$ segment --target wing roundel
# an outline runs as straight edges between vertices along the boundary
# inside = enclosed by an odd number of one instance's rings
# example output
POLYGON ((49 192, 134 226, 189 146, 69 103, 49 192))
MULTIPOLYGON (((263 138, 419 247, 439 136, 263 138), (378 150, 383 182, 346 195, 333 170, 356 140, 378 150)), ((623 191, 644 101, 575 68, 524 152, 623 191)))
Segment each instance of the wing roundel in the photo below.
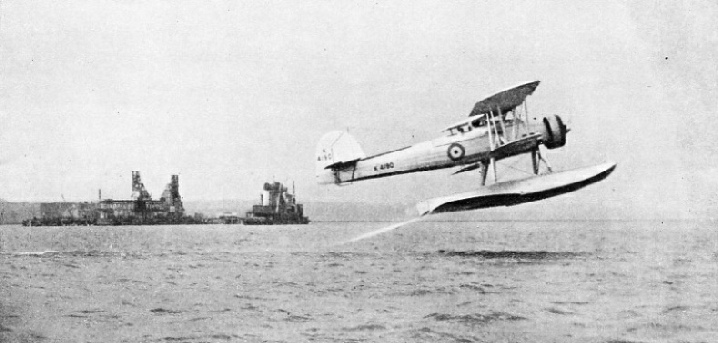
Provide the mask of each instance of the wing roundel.
POLYGON ((449 146, 449 147, 447 151, 447 154, 449 158, 453 161, 458 161, 462 159, 465 155, 465 150, 463 146, 458 143, 454 143, 449 146))

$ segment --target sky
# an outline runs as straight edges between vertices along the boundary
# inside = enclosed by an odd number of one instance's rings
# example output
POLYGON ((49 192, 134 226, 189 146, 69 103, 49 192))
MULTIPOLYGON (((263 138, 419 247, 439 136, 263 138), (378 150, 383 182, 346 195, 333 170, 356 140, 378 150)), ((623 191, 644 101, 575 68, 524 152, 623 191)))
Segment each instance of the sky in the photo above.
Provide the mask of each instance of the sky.
MULTIPOLYGON (((290 2, 258 1, 7 1, 0 3, 0 198, 10 201, 94 201, 100 188, 104 198, 127 199, 131 194, 131 171, 140 170, 147 189, 157 198, 172 174, 180 175, 180 192, 185 200, 256 199, 264 181, 294 182, 300 201, 416 202, 478 187, 478 174, 452 175, 449 169, 368 181, 344 187, 316 185, 314 178, 314 156, 317 140, 328 130, 349 130, 369 155, 438 137, 444 127, 466 117, 477 100, 520 82, 539 79, 542 83, 528 101, 529 112, 540 115, 560 114, 571 127, 566 147, 548 153, 554 169, 570 169, 612 160, 619 166, 607 180, 571 194, 527 206, 564 211, 583 211, 594 217, 619 213, 659 218, 715 218, 718 206, 718 149, 715 144, 718 112, 718 4, 703 0, 687 2, 523 1, 290 2)), ((498 166, 503 180, 524 175, 504 166, 498 166)), ((523 157, 505 163, 529 170, 529 160, 523 157)))

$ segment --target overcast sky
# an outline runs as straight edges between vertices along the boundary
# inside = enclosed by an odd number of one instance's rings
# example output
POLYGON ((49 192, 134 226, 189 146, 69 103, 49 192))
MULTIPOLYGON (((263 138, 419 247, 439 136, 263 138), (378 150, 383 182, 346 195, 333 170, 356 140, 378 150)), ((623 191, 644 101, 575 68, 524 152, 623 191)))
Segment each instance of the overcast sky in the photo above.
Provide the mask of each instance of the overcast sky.
MULTIPOLYGON (((129 199, 132 170, 141 170, 145 186, 157 198, 172 174, 180 174, 180 191, 185 200, 250 199, 258 196, 263 181, 295 181, 300 200, 329 201, 412 202, 478 187, 477 175, 450 176, 449 169, 369 181, 345 187, 321 186, 314 183, 314 151, 318 138, 328 130, 349 129, 368 155, 437 137, 445 126, 466 117, 478 99, 528 79, 542 82, 527 104, 532 114, 561 114, 572 128, 565 148, 549 152, 551 161, 557 169, 569 169, 613 159, 619 168, 605 181, 569 195, 526 206, 581 209, 595 213, 616 207, 647 214, 673 213, 683 217, 714 217, 718 207, 718 155, 716 145, 718 114, 718 5, 712 1, 670 2, 640 2, 570 1, 362 2, 106 1, 86 1, 7 1, 0 3, 0 197, 10 201, 95 200, 100 187, 105 198, 129 199)), ((509 170, 501 175, 506 178, 522 176, 509 170)), ((530 169, 527 158, 515 165, 530 169)))

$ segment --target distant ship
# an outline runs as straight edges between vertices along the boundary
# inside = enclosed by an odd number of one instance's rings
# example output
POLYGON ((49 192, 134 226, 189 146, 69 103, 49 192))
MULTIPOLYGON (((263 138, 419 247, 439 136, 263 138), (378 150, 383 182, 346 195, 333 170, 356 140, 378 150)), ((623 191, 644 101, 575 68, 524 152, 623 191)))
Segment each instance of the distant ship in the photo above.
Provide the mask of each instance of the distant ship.
POLYGON ((132 200, 124 200, 102 199, 100 192, 99 202, 46 202, 40 203, 40 216, 22 221, 24 226, 56 226, 79 225, 150 225, 173 224, 197 224, 202 223, 193 218, 185 215, 182 199, 179 193, 179 182, 178 175, 172 175, 170 183, 166 187, 159 200, 154 201, 142 182, 139 171, 132 171, 132 200))
POLYGON ((261 195, 260 205, 254 205, 251 212, 247 212, 243 222, 246 225, 275 225, 298 224, 309 224, 309 219, 303 215, 303 205, 297 203, 295 195, 289 193, 287 188, 281 182, 275 182, 271 183, 265 183, 261 195))

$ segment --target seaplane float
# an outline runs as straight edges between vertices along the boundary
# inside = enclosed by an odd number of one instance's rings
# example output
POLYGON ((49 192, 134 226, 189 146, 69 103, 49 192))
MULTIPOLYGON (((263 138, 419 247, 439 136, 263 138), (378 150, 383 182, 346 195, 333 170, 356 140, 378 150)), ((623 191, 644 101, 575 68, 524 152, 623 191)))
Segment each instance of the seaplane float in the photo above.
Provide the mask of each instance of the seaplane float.
POLYGON ((333 131, 325 134, 319 141, 316 151, 316 176, 318 183, 342 185, 367 180, 402 174, 448 168, 457 168, 453 174, 463 173, 478 170, 478 182, 481 187, 472 191, 429 199, 416 205, 420 215, 447 212, 466 211, 499 206, 508 206, 537 201, 574 191, 604 179, 616 169, 616 163, 607 162, 587 167, 565 171, 553 171, 547 157, 547 150, 564 147, 569 129, 558 115, 530 118, 525 99, 536 90, 541 81, 531 81, 499 92, 476 103, 468 118, 446 127, 442 137, 368 157, 354 138, 346 131, 333 131), (530 154, 533 170, 530 177, 498 182, 496 165, 497 161, 522 154, 530 154), (492 173, 491 183, 487 184, 487 176, 492 173))

